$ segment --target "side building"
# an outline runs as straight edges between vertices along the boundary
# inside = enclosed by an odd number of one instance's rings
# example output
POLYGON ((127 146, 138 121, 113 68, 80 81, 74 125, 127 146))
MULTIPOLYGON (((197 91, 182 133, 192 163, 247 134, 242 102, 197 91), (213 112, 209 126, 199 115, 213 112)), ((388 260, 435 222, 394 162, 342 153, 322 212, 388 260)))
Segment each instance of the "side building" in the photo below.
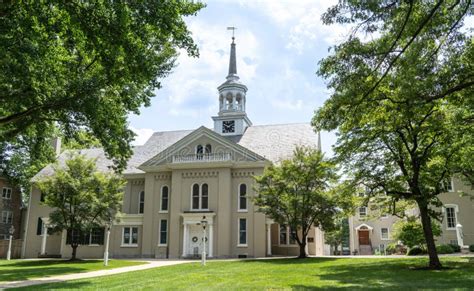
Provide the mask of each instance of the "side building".
MULTIPOLYGON (((443 205, 441 209, 437 209, 442 213, 441 231, 442 230, 441 236, 435 238, 437 244, 448 244, 461 245, 465 247, 474 244, 474 193, 473 186, 461 179, 456 178, 452 178, 446 188, 446 192, 439 195, 439 198, 443 205)), ((373 254, 377 251, 383 253, 388 244, 397 242, 393 237, 393 226, 400 218, 390 215, 384 215, 380 213, 372 213, 370 207, 362 206, 357 209, 355 215, 349 218, 350 238, 350 248, 352 254, 369 255, 373 254), (368 217, 379 217, 376 219, 371 219, 368 217)))

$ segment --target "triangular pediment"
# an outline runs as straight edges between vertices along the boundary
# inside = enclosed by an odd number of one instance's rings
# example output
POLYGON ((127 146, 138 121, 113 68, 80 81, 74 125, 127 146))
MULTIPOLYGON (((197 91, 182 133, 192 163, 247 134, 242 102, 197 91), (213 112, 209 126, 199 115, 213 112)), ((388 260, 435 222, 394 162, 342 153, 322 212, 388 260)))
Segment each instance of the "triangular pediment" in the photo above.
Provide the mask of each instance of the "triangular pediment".
POLYGON ((246 148, 237 144, 229 139, 207 128, 202 126, 184 137, 139 166, 140 169, 145 170, 149 168, 167 164, 207 163, 244 162, 252 162, 267 161, 265 158, 246 148), (197 145, 201 145, 204 149, 202 154, 196 152, 197 145), (210 152, 205 151, 206 146, 210 146, 210 152))

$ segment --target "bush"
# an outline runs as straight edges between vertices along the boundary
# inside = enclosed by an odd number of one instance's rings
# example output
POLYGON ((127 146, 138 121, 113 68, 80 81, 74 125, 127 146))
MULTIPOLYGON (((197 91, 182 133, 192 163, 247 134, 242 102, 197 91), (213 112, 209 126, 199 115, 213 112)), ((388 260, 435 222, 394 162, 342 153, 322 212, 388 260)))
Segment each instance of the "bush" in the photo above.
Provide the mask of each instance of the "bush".
POLYGON ((408 251, 407 255, 409 256, 412 256, 426 254, 426 251, 420 247, 416 246, 412 248, 408 251))
POLYGON ((469 250, 470 252, 474 252, 474 244, 469 246, 469 250))
POLYGON ((386 250, 386 254, 389 255, 397 254, 398 255, 406 254, 407 252, 406 247, 402 245, 395 243, 391 243, 387 245, 386 250))
POLYGON ((447 244, 443 244, 445 245, 437 245, 436 248, 438 254, 450 254, 454 253, 454 250, 451 245, 447 244))
POLYGON ((449 244, 455 253, 457 253, 461 252, 461 247, 459 245, 455 244, 449 244))

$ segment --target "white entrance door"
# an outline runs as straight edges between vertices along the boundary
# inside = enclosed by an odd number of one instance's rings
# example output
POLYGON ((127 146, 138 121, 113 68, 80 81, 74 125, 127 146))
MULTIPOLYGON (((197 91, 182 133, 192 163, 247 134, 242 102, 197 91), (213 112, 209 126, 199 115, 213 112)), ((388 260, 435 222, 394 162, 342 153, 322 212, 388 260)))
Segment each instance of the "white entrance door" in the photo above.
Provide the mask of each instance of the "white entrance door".
MULTIPOLYGON (((202 252, 203 240, 203 231, 202 226, 198 225, 189 225, 188 228, 188 244, 187 255, 192 256, 201 256, 202 252)), ((208 255, 209 249, 208 240, 207 238, 208 234, 206 234, 206 252, 208 255)), ((207 228, 206 231, 207 233, 207 228)))

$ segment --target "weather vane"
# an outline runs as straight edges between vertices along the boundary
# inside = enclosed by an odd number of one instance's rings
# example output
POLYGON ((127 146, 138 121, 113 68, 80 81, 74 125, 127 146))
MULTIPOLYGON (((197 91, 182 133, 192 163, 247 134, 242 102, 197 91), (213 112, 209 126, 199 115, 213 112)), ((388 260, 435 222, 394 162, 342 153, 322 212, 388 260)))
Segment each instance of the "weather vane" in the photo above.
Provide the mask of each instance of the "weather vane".
POLYGON ((227 27, 227 30, 232 30, 232 40, 234 43, 235 35, 235 31, 237 28, 232 26, 231 27, 227 27))

